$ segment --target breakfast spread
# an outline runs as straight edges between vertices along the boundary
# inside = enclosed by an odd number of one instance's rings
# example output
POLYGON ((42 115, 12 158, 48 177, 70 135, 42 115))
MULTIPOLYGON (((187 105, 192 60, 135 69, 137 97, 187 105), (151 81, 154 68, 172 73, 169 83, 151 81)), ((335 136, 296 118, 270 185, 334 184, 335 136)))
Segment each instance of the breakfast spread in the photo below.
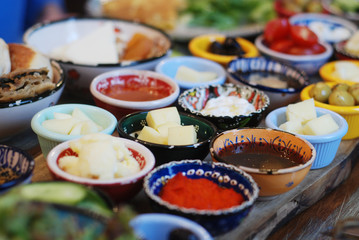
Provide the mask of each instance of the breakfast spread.
POLYGON ((55 88, 55 83, 53 83, 53 70, 49 59, 43 55, 28 46, 22 44, 12 43, 6 44, 1 38, 0 45, 1 56, 0 95, 0 102, 7 102, 36 96, 47 91, 55 88))
POLYGON ((194 125, 181 125, 181 119, 176 107, 168 107, 149 111, 146 117, 147 125, 143 127, 139 134, 137 138, 141 140, 159 144, 174 145, 184 145, 193 144, 197 142, 197 134, 194 125))
POLYGON ((81 177, 93 179, 106 180, 124 177, 132 175, 140 171, 140 165, 132 155, 132 152, 126 147, 121 139, 113 136, 100 133, 95 133, 93 134, 89 134, 82 137, 69 143, 69 147, 74 154, 59 157, 59 167, 70 174, 81 177))
POLYGON ((83 112, 79 108, 74 108, 71 114, 64 113, 58 112, 54 112, 54 118, 46 120, 42 122, 42 126, 50 131, 57 133, 68 135, 84 135, 86 134, 99 132, 104 129, 95 122, 83 112))
POLYGON ((194 82, 192 83, 199 82, 205 82, 213 80, 217 78, 217 74, 215 72, 207 71, 198 71, 192 68, 185 66, 180 66, 177 71, 175 77, 176 80, 188 82, 194 82))

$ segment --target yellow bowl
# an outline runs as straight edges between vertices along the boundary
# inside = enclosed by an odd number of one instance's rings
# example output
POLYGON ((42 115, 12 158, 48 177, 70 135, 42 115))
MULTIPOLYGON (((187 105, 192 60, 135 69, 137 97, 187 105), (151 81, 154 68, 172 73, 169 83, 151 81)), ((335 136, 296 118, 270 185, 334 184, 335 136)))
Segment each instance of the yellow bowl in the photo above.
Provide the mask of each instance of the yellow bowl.
MULTIPOLYGON (((224 42, 226 37, 222 35, 214 34, 210 34, 208 35, 203 35, 193 38, 189 43, 189 50, 192 55, 199 57, 205 58, 216 62, 221 64, 225 66, 232 60, 238 57, 234 55, 224 55, 214 54, 208 51, 210 44, 215 41, 224 42)), ((245 53, 243 57, 247 58, 260 56, 257 49, 254 44, 247 40, 242 38, 235 38, 240 45, 245 53)))
MULTIPOLYGON (((339 114, 347 121, 348 125, 348 130, 347 134, 341 139, 347 140, 352 139, 359 137, 359 105, 353 106, 336 106, 324 103, 322 103, 318 101, 313 101, 315 102, 315 106, 327 109, 335 112, 339 114)), ((311 88, 315 86, 312 84, 303 89, 301 92, 300 96, 301 100, 306 100, 310 98, 309 93, 311 88)), ((327 84, 331 87, 332 87, 338 83, 334 82, 327 82, 327 84)), ((353 85, 355 83, 348 83, 349 85, 353 85)))
POLYGON ((342 83, 350 84, 359 83, 353 81, 347 80, 340 78, 334 74, 333 74, 335 71, 335 64, 338 62, 344 62, 344 61, 353 63, 359 67, 359 60, 340 60, 336 61, 333 61, 325 64, 319 69, 319 73, 321 77, 325 82, 329 82, 342 83))

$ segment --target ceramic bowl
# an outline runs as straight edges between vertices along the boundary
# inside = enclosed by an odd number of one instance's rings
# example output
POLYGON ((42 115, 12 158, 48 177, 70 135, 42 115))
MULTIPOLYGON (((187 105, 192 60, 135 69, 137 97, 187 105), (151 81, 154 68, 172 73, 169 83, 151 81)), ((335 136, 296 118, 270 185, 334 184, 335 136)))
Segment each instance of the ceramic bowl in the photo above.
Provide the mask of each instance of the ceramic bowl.
POLYGON ((341 62, 350 62, 355 64, 359 69, 359 60, 339 60, 337 61, 332 61, 325 64, 320 68, 319 73, 321 78, 326 82, 332 82, 337 84, 342 83, 350 84, 351 85, 359 82, 352 81, 344 79, 337 77, 334 73, 336 69, 335 67, 336 63, 341 62))
POLYGON ((357 26, 353 23, 349 21, 339 17, 322 13, 303 13, 301 14, 297 14, 291 17, 288 21, 293 25, 303 25, 309 27, 312 31, 316 33, 320 40, 332 44, 346 40, 350 38, 357 30, 357 26))
MULTIPOLYGON (((345 140, 350 139, 354 139, 358 137, 359 137, 359 127, 358 123, 359 121, 359 110, 358 106, 336 106, 325 103, 317 102, 319 101, 314 100, 315 106, 318 107, 330 110, 341 115, 347 122, 348 126, 348 130, 347 132, 342 139, 345 140)), ((306 100, 310 98, 309 93, 311 88, 315 86, 312 84, 303 89, 300 95, 301 100, 306 100)), ((338 83, 331 82, 327 82, 328 85, 332 87, 338 83)))
MULTIPOLYGON (((100 18, 77 18, 74 17, 63 20, 37 24, 29 28, 24 34, 23 41, 30 46, 47 56, 52 58, 60 63, 68 77, 68 82, 66 91, 81 97, 90 99, 89 87, 93 78, 102 73, 114 70, 126 68, 148 70, 154 69, 157 64, 163 59, 169 57, 171 53, 171 41, 168 35, 157 29, 146 25, 118 19, 100 18), (154 40, 160 49, 152 57, 152 55, 142 60, 134 60, 120 61, 116 63, 101 62, 97 64, 94 64, 71 61, 65 61, 52 56, 52 51, 56 48, 82 38, 84 36, 93 32, 102 25, 109 22, 113 23, 116 36, 119 41, 127 43, 130 38, 136 33, 141 33, 154 40)), ((92 48, 96 48, 96 45, 89 45, 88 49, 84 48, 83 52, 91 51, 92 48)), ((106 41, 106 38, 101 41, 106 41)), ((106 45, 100 42, 99 44, 106 45)), ((120 44, 121 48, 124 47, 120 44)))
POLYGON ((287 105, 296 101, 299 99, 300 92, 306 85, 307 87, 309 81, 307 75, 302 71, 282 63, 276 61, 263 58, 243 58, 239 59, 236 59, 230 62, 227 67, 227 71, 229 75, 229 81, 233 83, 251 87, 263 91, 270 99, 269 109, 275 109, 279 107, 287 105), (275 88, 273 84, 269 80, 267 85, 261 85, 252 80, 252 78, 260 74, 260 78, 277 76, 276 77, 280 78, 287 83, 287 88, 275 88))
POLYGON ((200 240, 211 240, 212 236, 208 232, 207 230, 197 223, 187 218, 170 214, 160 213, 145 213, 137 216, 130 221, 130 224, 140 239, 153 240, 166 240, 171 239, 170 234, 174 231, 179 231, 179 229, 189 231, 193 234, 191 237, 200 240))
POLYGON ((31 125, 32 129, 37 135, 40 146, 43 154, 45 158, 51 149, 57 145, 63 142, 80 137, 82 135, 67 135, 54 132, 49 130, 42 126, 42 124, 45 120, 54 119, 54 113, 62 113, 71 114, 75 108, 79 109, 85 114, 92 120, 103 128, 102 132, 111 135, 115 130, 117 120, 114 115, 107 111, 101 108, 95 106, 83 104, 61 104, 59 105, 51 106, 36 113, 33 117, 31 121, 31 125))
POLYGON ((262 118, 270 103, 269 97, 263 92, 253 88, 245 86, 245 87, 228 83, 230 84, 204 86, 186 90, 178 97, 178 105, 184 111, 196 116, 203 118, 213 123, 220 131, 247 126, 258 126, 262 118), (254 105, 256 111, 245 115, 225 116, 217 116, 210 114, 202 114, 201 111, 205 106, 208 100, 220 96, 237 96, 248 100, 248 102, 254 105))
POLYGON ((346 40, 339 42, 335 44, 334 45, 334 55, 336 59, 341 60, 359 60, 359 55, 357 55, 350 53, 346 51, 345 46, 347 42, 347 40, 346 40))
POLYGON ((263 56, 285 63, 289 65, 297 68, 305 72, 306 74, 311 75, 317 74, 320 67, 327 62, 330 57, 332 56, 333 50, 332 46, 328 43, 322 42, 319 43, 325 48, 325 52, 319 54, 311 55, 294 55, 283 53, 278 52, 270 49, 264 42, 263 35, 259 35, 255 40, 255 45, 263 56))
POLYGON ((152 171, 145 177, 144 184, 145 193, 151 201, 152 205, 156 210, 186 217, 195 221, 202 225, 213 237, 229 231, 238 226, 243 219, 247 216, 258 196, 258 188, 252 177, 240 169, 236 167, 221 163, 208 163, 197 160, 183 160, 168 163, 158 167, 152 171), (192 208, 186 208, 171 204, 164 200, 158 195, 169 179, 176 175, 177 173, 181 173, 191 179, 207 179, 223 187, 232 189, 244 197, 244 203, 234 206, 230 208, 217 210, 200 210, 192 208))
MULTIPOLYGON (((318 117, 326 114, 330 114, 339 127, 339 129, 332 133, 324 135, 313 136, 309 135, 304 135, 298 134, 303 138, 309 141, 313 145, 316 150, 316 157, 312 165, 311 169, 319 169, 328 166, 333 160, 336 154, 340 144, 343 136, 347 133, 348 129, 348 125, 345 119, 341 116, 333 111, 322 108, 316 107, 316 112, 318 117)), ((267 127, 274 129, 279 129, 279 127, 282 123, 286 122, 286 107, 281 107, 270 112, 265 119, 265 123, 267 127)))
POLYGON ((182 91, 188 89, 205 85, 218 84, 223 84, 226 80, 226 73, 223 67, 219 64, 210 60, 205 59, 197 57, 189 56, 181 56, 177 57, 172 57, 161 61, 155 68, 156 72, 163 74, 169 77, 175 81, 179 86, 182 91), (218 76, 214 79, 209 81, 200 81, 196 82, 180 80, 175 78, 178 70, 182 66, 187 67, 199 72, 213 72, 218 76))
MULTIPOLYGON (((190 40, 188 47, 192 55, 210 60, 216 62, 225 66, 229 62, 239 56, 224 55, 214 54, 209 51, 209 48, 212 42, 216 41, 220 42, 224 42, 226 37, 222 35, 214 34, 208 34, 204 35, 200 35, 190 40)), ((235 38, 240 45, 245 53, 242 57, 255 57, 259 55, 259 53, 254 44, 247 40, 243 38, 235 38)))
POLYGON ((170 106, 176 101, 180 91, 177 83, 170 78, 162 74, 151 71, 143 70, 134 70, 117 70, 101 74, 92 80, 90 87, 90 90, 96 105, 109 111, 115 115, 117 119, 119 119, 127 114, 139 111, 150 110, 170 106))
MULTIPOLYGON (((126 147, 132 152, 133 156, 140 165, 140 171, 132 175, 120 178, 110 179, 107 180, 103 179, 92 179, 73 175, 61 169, 58 164, 58 161, 60 154, 69 149, 69 141, 66 141, 54 147, 49 153, 46 159, 48 168, 51 174, 58 180, 73 182, 97 188, 107 194, 116 204, 130 199, 136 195, 142 188, 143 179, 153 168, 155 164, 155 159, 150 150, 141 144, 131 140, 126 139, 122 139, 126 147)), ((69 140, 74 142, 76 140, 69 140)))
POLYGON ((194 125, 197 132, 198 143, 187 145, 167 145, 151 143, 137 139, 136 133, 141 130, 146 124, 146 117, 148 112, 137 112, 128 115, 120 119, 117 126, 117 131, 120 137, 124 137, 142 144, 152 151, 155 156, 157 166, 172 161, 187 159, 203 159, 209 154, 209 141, 217 134, 217 128, 210 122, 202 118, 181 112, 180 111, 181 125, 194 125))
POLYGON ((289 191, 301 183, 308 173, 313 163, 316 156, 316 151, 312 144, 303 138, 299 136, 286 132, 278 130, 261 128, 244 128, 225 131, 213 138, 210 145, 210 153, 213 161, 231 164, 240 168, 252 176, 260 189, 259 196, 263 198, 271 198, 289 191), (252 156, 258 160, 251 161, 246 160, 248 156, 252 156), (278 161, 274 156, 278 157, 283 156, 288 156, 278 161))
POLYGON ((43 109, 56 104, 60 98, 64 89, 65 85, 65 80, 63 72, 60 66, 56 62, 52 62, 53 69, 54 75, 54 82, 56 82, 56 87, 52 91, 48 91, 42 94, 35 97, 8 102, 0 103, 0 139, 3 140, 8 139, 12 137, 17 134, 20 134, 24 131, 30 129, 30 123, 33 116, 39 111, 43 109))
POLYGON ((31 156, 26 152, 16 147, 9 146, 5 145, 0 145, 0 173, 1 171, 0 178, 0 194, 4 193, 10 189, 16 186, 23 184, 27 184, 31 182, 32 175, 34 170, 35 162, 32 156, 31 156))

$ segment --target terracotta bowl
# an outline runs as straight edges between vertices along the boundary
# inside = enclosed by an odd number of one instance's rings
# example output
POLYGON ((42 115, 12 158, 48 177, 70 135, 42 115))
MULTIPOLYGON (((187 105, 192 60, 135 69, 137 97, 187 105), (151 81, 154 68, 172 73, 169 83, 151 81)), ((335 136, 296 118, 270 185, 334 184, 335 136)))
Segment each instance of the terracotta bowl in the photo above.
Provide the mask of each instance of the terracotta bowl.
POLYGON ((244 128, 225 131, 213 138, 210 145, 210 153, 213 161, 231 164, 240 168, 252 176, 255 181, 258 185, 260 190, 259 195, 264 198, 270 198, 289 191, 297 186, 307 175, 311 167, 316 156, 316 151, 312 144, 303 138, 290 133, 278 130, 259 128, 244 128), (256 160, 246 160, 249 155, 256 160), (284 157, 280 161, 275 157, 284 157))

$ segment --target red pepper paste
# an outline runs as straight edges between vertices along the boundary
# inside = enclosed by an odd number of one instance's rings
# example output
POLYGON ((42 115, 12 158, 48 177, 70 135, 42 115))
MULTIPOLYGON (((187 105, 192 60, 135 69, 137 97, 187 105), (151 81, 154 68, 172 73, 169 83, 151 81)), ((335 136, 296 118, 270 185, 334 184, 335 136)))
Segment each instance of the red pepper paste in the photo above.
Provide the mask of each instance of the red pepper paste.
POLYGON ((159 195, 163 200, 175 205, 186 208, 193 208, 201 210, 218 210, 223 209, 230 208, 236 205, 240 205, 244 200, 243 196, 232 189, 224 188, 213 182, 209 180, 204 178, 200 179, 191 179, 187 177, 182 175, 181 173, 178 173, 166 183, 162 189, 159 195))

